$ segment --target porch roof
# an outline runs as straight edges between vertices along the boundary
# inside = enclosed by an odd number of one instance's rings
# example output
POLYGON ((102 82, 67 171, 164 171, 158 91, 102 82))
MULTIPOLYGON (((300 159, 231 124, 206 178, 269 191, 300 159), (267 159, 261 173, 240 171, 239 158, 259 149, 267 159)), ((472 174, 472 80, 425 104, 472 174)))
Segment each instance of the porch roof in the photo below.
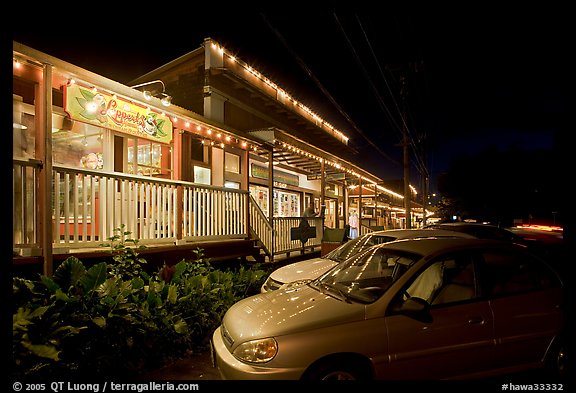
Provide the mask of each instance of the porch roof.
POLYGON ((260 149, 255 153, 268 161, 270 152, 272 152, 272 158, 275 163, 284 164, 296 169, 300 172, 307 175, 309 180, 320 179, 322 174, 322 161, 324 161, 324 171, 327 180, 340 181, 347 184, 357 184, 360 177, 365 181, 381 184, 384 182, 381 179, 346 160, 298 138, 281 129, 274 127, 259 129, 249 131, 248 135, 263 142, 264 146, 269 149, 260 149))

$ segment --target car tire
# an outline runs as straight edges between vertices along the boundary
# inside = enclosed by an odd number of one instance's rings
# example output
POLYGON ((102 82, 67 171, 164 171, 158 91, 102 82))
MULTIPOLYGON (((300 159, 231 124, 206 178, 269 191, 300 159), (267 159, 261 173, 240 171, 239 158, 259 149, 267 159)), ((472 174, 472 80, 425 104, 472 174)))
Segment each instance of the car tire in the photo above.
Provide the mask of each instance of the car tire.
POLYGON ((356 359, 350 359, 340 358, 338 359, 328 360, 316 365, 305 374, 303 379, 308 380, 367 380, 371 379, 368 367, 362 365, 363 362, 356 359))
POLYGON ((556 377, 565 377, 569 371, 570 366, 572 366, 569 361, 566 344, 563 339, 559 339, 553 345, 546 358, 546 366, 547 372, 556 377))

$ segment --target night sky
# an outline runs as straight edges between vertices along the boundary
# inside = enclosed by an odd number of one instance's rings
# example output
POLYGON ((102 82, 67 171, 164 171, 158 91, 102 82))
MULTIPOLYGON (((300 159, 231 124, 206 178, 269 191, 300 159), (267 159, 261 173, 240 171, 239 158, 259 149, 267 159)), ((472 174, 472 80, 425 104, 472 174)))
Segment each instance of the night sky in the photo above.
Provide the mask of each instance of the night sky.
MULTIPOLYGON (((563 130, 567 107, 567 78, 573 45, 569 46, 568 11, 547 2, 545 6, 523 6, 512 10, 487 5, 459 7, 420 6, 410 10, 398 7, 380 6, 376 9, 327 9, 321 12, 304 11, 227 11, 194 7, 194 12, 181 16, 173 10, 152 17, 147 25, 129 18, 125 24, 108 25, 95 18, 66 18, 66 29, 41 29, 42 24, 12 32, 14 40, 94 72, 126 84, 135 78, 201 46, 204 38, 211 37, 288 91, 350 137, 350 144, 360 152, 359 159, 385 180, 402 179, 402 118, 406 122, 414 147, 431 175, 430 186, 434 190, 435 176, 444 171, 454 154, 473 154, 494 143, 503 150, 512 145, 526 149, 551 148, 563 130)), ((419 185, 416 155, 413 151, 412 182, 419 185)))

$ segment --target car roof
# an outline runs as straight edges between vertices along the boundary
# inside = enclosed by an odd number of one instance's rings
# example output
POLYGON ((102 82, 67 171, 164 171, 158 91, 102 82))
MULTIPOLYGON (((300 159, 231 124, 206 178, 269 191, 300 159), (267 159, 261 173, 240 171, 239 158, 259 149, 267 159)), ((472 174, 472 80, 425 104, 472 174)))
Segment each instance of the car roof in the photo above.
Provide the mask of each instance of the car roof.
POLYGON ((388 236, 393 237, 399 239, 404 239, 418 237, 450 237, 473 238, 477 238, 470 234, 462 232, 449 230, 445 229, 429 228, 424 228, 420 229, 393 229, 370 232, 367 236, 388 236))
POLYGON ((476 222, 446 222, 444 223, 438 223, 428 226, 428 228, 434 228, 443 229, 466 232, 480 238, 490 238, 506 240, 513 240, 520 241, 522 237, 510 230, 496 225, 476 222))
POLYGON ((490 228, 504 230, 508 230, 505 228, 503 228, 497 225, 492 224, 488 223, 472 222, 443 222, 441 223, 429 224, 426 228, 476 228, 480 227, 485 228, 490 228))
POLYGON ((423 256, 445 251, 456 251, 462 249, 489 247, 496 247, 510 249, 525 249, 525 247, 509 242, 499 240, 472 238, 462 238, 458 237, 450 238, 425 238, 403 239, 375 246, 373 247, 415 253, 423 256))
POLYGON ((444 222, 442 223, 437 223, 428 225, 427 228, 456 228, 454 229, 461 228, 476 228, 480 227, 485 228, 494 228, 498 229, 507 230, 506 229, 496 225, 487 223, 473 222, 444 222))

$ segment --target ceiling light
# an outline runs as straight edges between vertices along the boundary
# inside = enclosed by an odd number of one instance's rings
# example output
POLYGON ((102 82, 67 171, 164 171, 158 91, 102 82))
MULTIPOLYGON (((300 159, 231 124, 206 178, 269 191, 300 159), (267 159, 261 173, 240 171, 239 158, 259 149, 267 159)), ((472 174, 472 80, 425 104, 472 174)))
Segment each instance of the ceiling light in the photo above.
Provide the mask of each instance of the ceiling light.
POLYGON ((164 83, 160 80, 153 80, 155 81, 146 82, 136 85, 130 87, 132 88, 136 88, 154 84, 162 84, 162 91, 157 90, 144 90, 142 91, 144 98, 149 102, 153 97, 157 97, 161 96, 161 102, 163 106, 167 107, 171 105, 172 97, 165 93, 165 87, 164 83))
POLYGON ((163 95, 162 99, 161 100, 162 105, 164 105, 166 107, 170 106, 171 104, 172 97, 166 94, 162 93, 163 95))

